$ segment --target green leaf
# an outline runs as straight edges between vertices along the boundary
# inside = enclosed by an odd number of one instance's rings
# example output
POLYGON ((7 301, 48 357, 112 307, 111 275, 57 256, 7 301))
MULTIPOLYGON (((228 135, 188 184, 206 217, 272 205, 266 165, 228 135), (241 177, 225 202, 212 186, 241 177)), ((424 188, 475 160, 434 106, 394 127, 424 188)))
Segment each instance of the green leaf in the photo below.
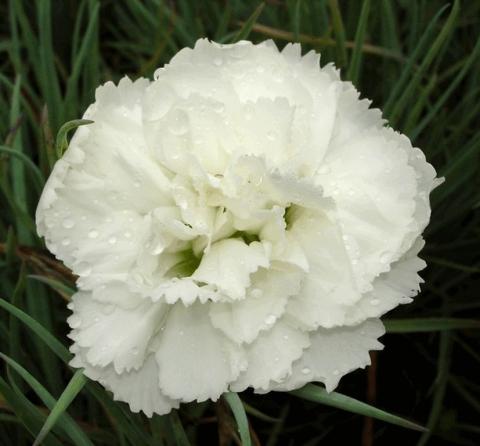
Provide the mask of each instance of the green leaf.
POLYGON ((362 48, 365 38, 365 37, 370 9, 370 0, 364 0, 361 11, 359 19, 356 33, 355 38, 355 46, 352 55, 350 65, 348 70, 347 77, 354 85, 358 85, 359 75, 362 56, 362 48))
POLYGON ((230 392, 223 395, 223 396, 226 401, 229 405, 235 418, 240 436, 242 444, 242 446, 251 446, 251 439, 249 429, 248 419, 244 408, 242 402, 237 393, 230 392))
POLYGON ((416 318, 412 319, 399 319, 383 320, 387 333, 405 333, 428 332, 462 329, 480 329, 480 321, 467 319, 453 318, 416 318))
POLYGON ((185 432, 180 419, 176 410, 172 410, 172 411, 168 416, 173 434, 176 441, 176 446, 190 446, 190 443, 185 432))
MULTIPOLYGON (((66 412, 60 409, 66 403, 72 402, 65 399, 63 403, 58 402, 53 397, 41 384, 36 378, 31 375, 28 371, 15 361, 1 352, 0 357, 22 377, 42 401, 52 412, 45 422, 44 427, 42 427, 40 435, 46 425, 49 427, 41 439, 43 440, 49 432, 55 423, 49 422, 50 417, 54 412, 54 421, 60 421, 59 426, 70 438, 77 446, 94 446, 86 435, 66 412), (57 409, 55 408, 60 403, 61 407, 57 409)), ((39 446, 38 436, 33 446, 39 446)), ((64 393, 60 399, 64 396, 65 392, 64 393)))
POLYGON ((262 1, 257 7, 241 28, 233 38, 232 43, 237 42, 241 40, 245 40, 249 36, 253 26, 256 22, 260 15, 265 5, 262 1))
POLYGON ((60 343, 53 335, 34 319, 18 308, 12 305, 0 297, 0 306, 11 314, 19 319, 41 339, 42 339, 49 348, 62 360, 66 363, 69 362, 71 355, 63 344, 60 343))
POLYGON ((76 119, 78 120, 73 120, 63 124, 59 131, 57 135, 56 144, 56 154, 58 159, 61 158, 68 146, 68 141, 67 136, 68 132, 80 126, 90 124, 94 121, 83 119, 76 119))
POLYGON ((48 277, 37 275, 28 275, 28 279, 33 279, 49 286, 56 291, 65 298, 68 299, 76 292, 75 289, 58 280, 53 279, 48 277))
POLYGON ((332 392, 328 393, 324 388, 312 384, 308 384, 302 388, 289 392, 294 396, 333 407, 341 409, 357 414, 373 418, 413 430, 422 431, 427 431, 424 427, 413 422, 387 412, 352 398, 336 392, 332 392))
MULTIPOLYGON (((41 430, 35 440, 33 446, 39 446, 41 443, 53 427, 65 413, 68 407, 85 385, 87 383, 87 379, 83 373, 83 370, 77 370, 60 397, 54 405, 41 430)), ((82 443, 83 444, 91 444, 89 441, 82 443)))
POLYGON ((329 5, 330 11, 332 18, 332 26, 334 31, 336 43, 337 57, 337 66, 340 68, 345 67, 347 64, 346 37, 341 12, 338 4, 338 0, 329 0, 329 5))

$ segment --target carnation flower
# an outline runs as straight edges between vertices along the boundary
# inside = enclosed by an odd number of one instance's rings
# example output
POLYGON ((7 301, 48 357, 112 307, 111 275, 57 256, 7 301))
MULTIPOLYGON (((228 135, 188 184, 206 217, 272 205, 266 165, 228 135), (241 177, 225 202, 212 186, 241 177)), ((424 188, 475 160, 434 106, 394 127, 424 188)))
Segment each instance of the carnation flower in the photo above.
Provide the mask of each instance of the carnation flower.
POLYGON ((154 80, 123 78, 117 86, 110 81, 96 90, 96 100, 83 115, 94 123, 77 129, 64 156, 56 163, 39 203, 36 218, 39 233, 45 237, 47 247, 78 276, 78 291, 69 305, 73 360, 71 364, 112 391, 115 399, 128 402, 132 411, 165 414, 182 402, 216 400, 224 392, 252 388, 258 393, 293 390, 313 381, 323 382, 329 392, 334 389, 343 375, 370 364, 369 351, 383 348, 378 339, 385 331, 379 316, 400 304, 408 303, 419 290, 420 278, 417 273, 426 265, 417 255, 423 244, 421 234, 430 219, 429 192, 440 182, 420 150, 412 147, 408 138, 385 126, 380 110, 370 109, 350 82, 343 82, 333 65, 319 66, 319 55, 312 51, 302 57, 300 45, 290 43, 280 52, 270 40, 257 45, 245 41, 224 46, 202 38, 193 49, 184 48, 166 66, 155 71, 154 80))

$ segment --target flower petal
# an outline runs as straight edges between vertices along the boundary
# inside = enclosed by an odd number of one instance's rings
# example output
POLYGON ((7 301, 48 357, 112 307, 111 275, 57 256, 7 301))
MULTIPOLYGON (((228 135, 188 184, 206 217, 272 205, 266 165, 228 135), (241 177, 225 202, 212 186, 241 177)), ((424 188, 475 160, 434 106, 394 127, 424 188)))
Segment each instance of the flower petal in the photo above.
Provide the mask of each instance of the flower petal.
POLYGON ((292 327, 288 323, 281 319, 269 330, 261 333, 255 341, 245 347, 248 363, 248 368, 238 378, 235 382, 230 385, 231 390, 237 392, 242 391, 249 387, 256 389, 267 389, 271 381, 278 382, 290 373, 294 361, 301 357, 303 350, 310 345, 309 336, 308 334, 292 327))
POLYGON ((218 330, 212 326, 208 314, 208 304, 195 303, 188 308, 177 302, 172 308, 155 346, 156 358, 159 368, 159 381, 162 391, 171 398, 188 402, 193 400, 202 401, 209 399, 216 400, 226 391, 229 383, 237 378, 241 371, 246 367, 245 359, 242 349, 229 340, 218 330))
POLYGON ((250 275, 259 269, 259 267, 268 267, 269 263, 267 249, 264 244, 257 242, 253 242, 248 245, 239 239, 224 239, 213 244, 210 250, 204 254, 199 266, 192 276, 195 281, 216 285, 221 292, 233 299, 240 299, 245 297, 245 292, 250 284, 250 275))
POLYGON ((246 298, 228 303, 218 303, 210 306, 210 316, 213 326, 219 329, 236 343, 251 343, 256 339, 260 331, 271 329, 276 320, 283 314, 288 298, 298 293, 301 284, 302 274, 295 272, 286 273, 281 271, 261 269, 252 276, 252 286, 248 289, 246 298))
POLYGON ((140 369, 118 374, 111 365, 104 367, 94 367, 86 360, 84 350, 74 344, 70 349, 75 355, 70 364, 71 366, 84 369, 84 374, 91 379, 98 381, 108 390, 112 392, 115 400, 128 403, 132 412, 144 412, 146 416, 150 417, 154 414, 162 415, 168 413, 174 408, 179 408, 179 401, 173 400, 164 395, 161 391, 158 382, 158 367, 153 354, 149 355, 140 369))
POLYGON ((165 304, 143 300, 134 308, 126 310, 113 304, 105 304, 92 299, 90 293, 78 292, 72 298, 73 315, 67 319, 73 331, 68 336, 84 349, 85 359, 93 366, 105 366, 112 363, 115 371, 119 373, 141 368, 144 362, 147 350, 154 334, 158 329, 167 309, 165 304))
POLYGON ((359 325, 350 327, 339 327, 331 329, 320 328, 310 336, 311 345, 305 351, 302 357, 293 364, 292 372, 286 380, 279 384, 272 383, 268 390, 276 390, 289 391, 299 388, 312 381, 319 381, 324 383, 328 392, 334 390, 342 376, 354 370, 370 365, 369 350, 383 350, 383 345, 378 342, 377 338, 383 335, 385 331, 382 322, 378 319, 370 319, 359 325))

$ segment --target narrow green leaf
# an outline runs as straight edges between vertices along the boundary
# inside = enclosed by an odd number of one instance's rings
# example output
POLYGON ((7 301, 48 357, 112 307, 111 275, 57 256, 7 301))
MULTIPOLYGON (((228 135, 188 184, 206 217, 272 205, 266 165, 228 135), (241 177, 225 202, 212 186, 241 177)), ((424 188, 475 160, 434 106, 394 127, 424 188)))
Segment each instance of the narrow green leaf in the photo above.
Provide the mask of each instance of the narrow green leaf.
POLYGON ((428 332, 462 329, 480 329, 480 321, 467 319, 453 318, 416 318, 412 319, 401 319, 383 320, 387 333, 405 333, 428 332))
POLYGON ((12 156, 18 159, 27 167, 28 167, 32 174, 32 177, 38 188, 40 190, 42 189, 45 182, 43 175, 36 165, 32 160, 23 153, 9 147, 1 145, 0 148, 0 153, 4 153, 12 156))
POLYGON ((364 0, 361 11, 359 19, 356 33, 355 38, 355 46, 352 55, 350 65, 348 70, 347 77, 354 85, 358 85, 359 76, 362 56, 362 48, 365 38, 365 37, 370 9, 370 0, 364 0))
POLYGON ((449 83, 448 87, 446 90, 436 102, 427 115, 422 120, 411 134, 411 138, 415 139, 437 114, 440 109, 457 88, 460 83, 469 71, 474 61, 478 60, 478 56, 480 52, 480 38, 478 38, 476 44, 467 61, 462 68, 453 81, 449 83))
POLYGON ((340 68, 346 67, 347 63, 346 38, 341 12, 339 7, 338 0, 329 0, 329 5, 330 11, 332 18, 332 24, 335 36, 336 43, 337 57, 337 66, 340 68))
POLYGON ((389 119, 392 125, 396 123, 400 115, 401 115, 418 86, 422 78, 446 42, 454 27, 459 11, 459 1, 455 0, 449 15, 442 29, 428 51, 420 66, 411 79, 392 109, 391 115, 389 119))
POLYGON ((180 419, 176 410, 172 410, 172 412, 168 415, 170 422, 171 427, 177 446, 190 446, 190 443, 185 432, 180 419))
MULTIPOLYGON (((20 375, 27 383, 47 407, 53 411, 59 403, 55 399, 42 385, 38 380, 34 377, 23 367, 11 358, 0 352, 0 357, 20 375)), ((69 436, 75 445, 82 446, 93 446, 93 445, 85 434, 64 410, 58 413, 58 409, 55 413, 55 421, 61 418, 61 426, 59 423, 59 428, 69 436)), ((48 423, 50 424, 50 428, 45 434, 42 439, 43 440, 52 428, 54 423, 49 422, 50 415, 45 422, 44 426, 48 423)), ((35 439, 34 446, 38 446, 39 442, 35 439)))
POLYGON ((241 441, 243 446, 251 446, 251 439, 249 429, 248 419, 244 408, 242 402, 237 393, 230 392, 223 395, 223 396, 226 401, 229 405, 235 418, 240 436, 241 441))
POLYGON ((323 388, 312 384, 308 384, 300 389, 291 391, 290 394, 307 400, 323 404, 348 411, 357 414, 373 418, 413 430, 422 431, 426 431, 426 429, 420 425, 367 404, 350 397, 334 392, 329 393, 323 388))
POLYGON ((63 154, 68 146, 68 142, 67 135, 70 131, 82 125, 85 125, 93 123, 93 121, 84 119, 76 119, 78 120, 73 120, 63 124, 59 131, 57 135, 56 142, 56 153, 58 160, 63 154))
MULTIPOLYGON (((87 382, 87 379, 83 373, 83 370, 77 370, 61 395, 53 407, 42 428, 35 440, 32 446, 39 446, 41 443, 56 423, 64 414, 71 403, 83 388, 87 382)), ((91 444, 89 441, 82 444, 91 444)))
MULTIPOLYGON (((0 376, 0 393, 5 400, 12 409, 20 422, 31 435, 34 439, 35 434, 40 428, 41 424, 45 418, 41 412, 22 394, 17 392, 8 385, 4 379, 0 376)), ((50 435, 45 442, 45 446, 61 446, 61 443, 57 439, 50 435)))
POLYGON ((241 40, 245 40, 249 36, 253 26, 256 22, 260 15, 265 5, 262 1, 257 7, 241 28, 233 38, 231 42, 233 43, 237 42, 241 40))
POLYGON ((29 275, 28 278, 36 280, 49 286, 52 288, 65 298, 68 299, 75 293, 75 289, 57 280, 50 278, 38 275, 29 275))
POLYGON ((27 325, 40 339, 44 341, 47 346, 62 360, 66 363, 68 363, 71 356, 66 347, 62 344, 49 332, 39 323, 34 319, 18 308, 12 305, 0 297, 0 306, 27 325))
POLYGON ((411 74, 415 68, 415 64, 429 42, 437 23, 441 16, 448 7, 448 5, 446 5, 440 9, 429 23, 425 31, 419 40, 418 43, 408 59, 403 69, 399 79, 397 79, 391 92, 383 108, 383 113, 388 119, 391 115, 391 111, 394 106, 399 94, 401 94, 404 90, 411 74))

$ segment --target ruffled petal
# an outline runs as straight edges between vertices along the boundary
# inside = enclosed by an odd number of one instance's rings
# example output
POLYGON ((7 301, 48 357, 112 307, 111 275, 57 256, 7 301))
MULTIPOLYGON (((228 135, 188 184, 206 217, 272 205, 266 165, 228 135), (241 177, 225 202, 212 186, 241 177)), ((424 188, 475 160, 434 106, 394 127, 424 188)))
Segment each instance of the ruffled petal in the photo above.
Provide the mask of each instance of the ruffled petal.
POLYGON ((350 327, 339 327, 331 329, 325 329, 321 328, 310 335, 310 347, 306 349, 301 358, 293 364, 291 374, 281 384, 273 383, 267 390, 276 390, 289 391, 299 388, 312 381, 319 381, 324 383, 328 392, 333 391, 337 386, 341 377, 359 368, 363 368, 371 363, 369 350, 383 350, 383 345, 376 340, 385 333, 382 322, 378 319, 370 319, 359 325, 350 327))
POLYGON ((114 369, 117 373, 127 372, 133 369, 137 370, 142 367, 152 338, 166 314, 167 306, 161 303, 154 303, 144 300, 134 308, 126 310, 114 304, 105 304, 92 299, 90 293, 78 292, 72 298, 73 315, 68 318, 68 322, 72 330, 69 337, 84 349, 85 359, 93 366, 103 367, 112 364, 114 369))
POLYGON ((297 272, 286 273, 279 271, 262 269, 252 276, 252 284, 248 291, 245 299, 227 303, 219 303, 210 306, 210 316, 213 326, 221 330, 224 334, 237 343, 252 343, 261 331, 271 329, 276 322, 282 315, 289 297, 298 293, 303 275, 297 272))
POLYGON ((128 403, 131 411, 136 412, 142 411, 146 416, 151 417, 155 414, 162 415, 168 413, 173 409, 179 407, 179 401, 170 399, 162 393, 158 384, 158 367, 153 354, 149 355, 140 369, 118 374, 111 365, 104 367, 94 367, 87 361, 83 350, 74 344, 71 349, 75 356, 70 363, 71 367, 83 368, 86 376, 99 382, 108 390, 113 393, 114 400, 121 401, 128 403))
POLYGON ((258 242, 253 242, 248 245, 239 239, 224 239, 212 245, 210 250, 204 255, 196 271, 192 274, 192 278, 198 282, 202 282, 215 285, 223 293, 233 299, 240 299, 245 297, 245 291, 250 284, 250 275, 256 271, 261 267, 265 268, 269 266, 269 260, 266 246, 258 242))
POLYGON ((301 357, 304 349, 310 345, 309 335, 293 327, 280 318, 270 330, 261 333, 254 342, 245 347, 248 363, 248 367, 238 378, 235 382, 230 385, 231 390, 237 392, 242 391, 249 387, 256 389, 267 389, 271 381, 278 382, 290 373, 294 361, 301 357))
POLYGON ((241 348, 226 338, 223 333, 212 326, 208 313, 208 306, 197 303, 187 308, 181 304, 176 304, 172 307, 155 345, 156 358, 159 368, 159 381, 162 391, 171 398, 186 401, 203 401, 207 399, 216 400, 227 390, 228 384, 237 378, 240 373, 246 366, 245 357, 241 348))

